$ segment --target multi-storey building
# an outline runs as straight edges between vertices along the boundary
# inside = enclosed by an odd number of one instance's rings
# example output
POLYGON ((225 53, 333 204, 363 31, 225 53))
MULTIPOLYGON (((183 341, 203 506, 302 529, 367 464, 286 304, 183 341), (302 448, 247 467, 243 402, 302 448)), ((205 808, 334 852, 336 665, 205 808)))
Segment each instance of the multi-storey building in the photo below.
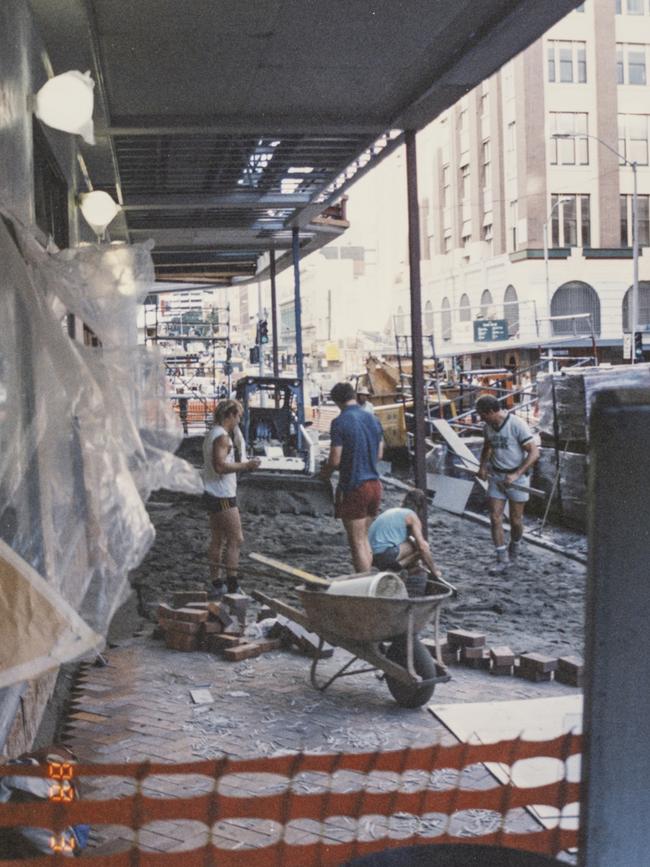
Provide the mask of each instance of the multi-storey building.
MULTIPOLYGON (((650 0, 588 0, 527 49, 428 126, 418 137, 424 330, 435 334, 439 354, 463 356, 472 367, 523 363, 535 356, 539 344, 561 341, 575 355, 595 337, 601 359, 622 361, 623 334, 630 331, 633 273, 632 228, 633 161, 637 169, 640 282, 637 324, 650 327, 650 143, 650 0), (491 342, 478 341, 477 320, 501 320, 501 327, 486 330, 491 342)), ((407 286, 402 294, 392 296, 393 310, 408 309, 407 286)))

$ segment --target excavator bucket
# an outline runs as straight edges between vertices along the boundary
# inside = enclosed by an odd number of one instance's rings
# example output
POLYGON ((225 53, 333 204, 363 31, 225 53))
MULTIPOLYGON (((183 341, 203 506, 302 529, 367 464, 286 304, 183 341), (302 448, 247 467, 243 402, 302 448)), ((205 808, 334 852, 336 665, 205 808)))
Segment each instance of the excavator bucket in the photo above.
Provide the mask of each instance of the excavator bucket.
POLYGON ((331 483, 316 476, 295 473, 267 472, 261 471, 241 475, 238 481, 238 503, 241 510, 255 514, 275 514, 279 513, 300 514, 315 516, 334 515, 334 501, 331 483))

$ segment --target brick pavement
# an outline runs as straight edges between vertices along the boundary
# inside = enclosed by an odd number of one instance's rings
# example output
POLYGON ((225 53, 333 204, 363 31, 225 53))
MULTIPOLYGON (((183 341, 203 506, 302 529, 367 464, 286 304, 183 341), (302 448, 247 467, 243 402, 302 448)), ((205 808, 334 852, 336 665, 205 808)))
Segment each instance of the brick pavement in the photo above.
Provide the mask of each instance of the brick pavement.
MULTIPOLYGON (((189 761, 226 755, 237 758, 267 756, 287 751, 329 752, 392 749, 454 740, 426 709, 408 710, 396 706, 384 684, 371 673, 337 681, 324 695, 313 690, 308 679, 309 660, 293 651, 277 651, 239 663, 228 663, 208 653, 183 653, 170 650, 147 634, 123 641, 106 653, 108 666, 84 665, 80 671, 65 728, 65 740, 81 760, 90 762, 139 761, 146 759, 167 762, 189 761), (189 690, 208 686, 216 700, 212 705, 193 705, 189 690)), ((433 815, 421 820, 401 815, 386 819, 377 816, 358 822, 342 817, 322 823, 305 820, 291 822, 284 835, 288 842, 348 840, 352 834, 368 840, 386 833, 407 836, 416 829, 425 836, 439 834, 445 818, 433 815)), ((443 703, 565 695, 576 690, 560 684, 534 684, 454 667, 452 682, 437 686, 433 701, 443 703)), ((324 786, 340 791, 430 787, 458 785, 458 772, 441 770, 430 773, 388 774, 301 774, 291 784, 300 791, 318 792, 324 786)), ((209 830, 198 822, 154 822, 138 834, 141 848, 153 851, 184 851, 204 844, 209 830)), ((251 848, 276 841, 281 830, 274 822, 234 819, 217 823, 213 828, 213 841, 224 848, 251 848)), ((152 797, 189 797, 211 791, 214 781, 201 776, 167 777, 160 775, 147 778, 141 791, 152 797)), ((220 779, 218 790, 230 794, 281 793, 287 784, 284 777, 239 774, 220 779)), ((130 847, 133 832, 125 827, 99 826, 92 831, 93 852, 106 854, 130 847)), ((452 826, 466 834, 489 832, 497 819, 496 814, 471 810, 469 816, 455 815, 452 826)), ((99 799, 132 793, 134 781, 108 778, 87 795, 99 799)), ((491 787, 494 781, 481 765, 463 773, 463 786, 491 787)), ((536 826, 526 814, 519 810, 507 820, 522 832, 536 826)), ((346 657, 339 649, 332 660, 323 663, 325 673, 346 657)))

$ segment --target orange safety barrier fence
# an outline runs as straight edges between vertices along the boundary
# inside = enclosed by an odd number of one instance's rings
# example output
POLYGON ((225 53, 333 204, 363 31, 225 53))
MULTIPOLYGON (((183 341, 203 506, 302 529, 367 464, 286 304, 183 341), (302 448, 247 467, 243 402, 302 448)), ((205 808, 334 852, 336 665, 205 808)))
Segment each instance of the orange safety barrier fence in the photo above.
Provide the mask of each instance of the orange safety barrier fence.
MULTIPOLYGON (((362 773, 449 770, 460 771, 477 763, 494 762, 511 767, 521 760, 544 757, 564 761, 581 752, 581 736, 570 733, 548 741, 507 740, 494 744, 463 744, 356 754, 294 754, 246 760, 221 759, 177 764, 145 762, 137 764, 8 765, 0 766, 0 776, 45 776, 55 781, 73 778, 77 783, 91 777, 94 784, 106 777, 131 778, 137 785, 132 795, 104 800, 48 800, 0 805, 0 827, 34 826, 52 829, 56 834, 67 826, 82 823, 94 825, 123 825, 135 831, 135 846, 126 852, 94 856, 86 850, 95 867, 162 867, 183 861, 183 867, 228 866, 242 863, 242 849, 229 850, 210 843, 190 851, 162 853, 141 851, 137 846, 137 831, 153 821, 200 821, 210 830, 217 821, 238 818, 272 821, 286 829, 288 823, 302 819, 321 821, 342 816, 357 819, 406 813, 418 817, 431 812, 442 813, 449 819, 456 812, 473 809, 495 811, 501 815, 500 830, 480 836, 436 835, 329 843, 289 844, 282 840, 262 847, 245 849, 247 867, 302 867, 338 865, 351 858, 393 846, 471 842, 475 844, 502 846, 550 855, 577 845, 578 831, 561 827, 559 820, 555 828, 517 834, 504 829, 504 819, 509 810, 537 805, 546 805, 558 811, 579 800, 579 784, 565 780, 528 788, 497 784, 489 789, 452 788, 411 790, 299 793, 291 790, 291 781, 299 774, 316 771, 329 775, 345 770, 362 773), (152 776, 203 775, 212 781, 212 792, 192 797, 172 798, 150 797, 142 793, 142 785, 152 776), (287 776, 287 789, 280 794, 236 796, 219 793, 218 786, 226 777, 246 773, 287 776)), ((60 854, 30 860, 31 867, 49 867, 70 862, 60 854)), ((17 865, 24 862, 0 860, 1 865, 17 865)))

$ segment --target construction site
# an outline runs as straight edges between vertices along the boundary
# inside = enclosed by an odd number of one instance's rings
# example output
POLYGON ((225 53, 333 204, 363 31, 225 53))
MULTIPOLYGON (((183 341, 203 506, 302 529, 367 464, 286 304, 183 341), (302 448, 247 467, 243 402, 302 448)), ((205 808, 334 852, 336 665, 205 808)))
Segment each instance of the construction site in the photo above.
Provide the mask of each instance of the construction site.
MULTIPOLYGON (((642 637, 650 614, 647 433, 650 416, 650 369, 644 345, 650 287, 637 194, 637 162, 620 157, 634 171, 633 245, 615 256, 581 217, 581 256, 617 259, 626 284, 621 341, 601 334, 600 309, 585 289, 586 310, 551 303, 549 272, 570 235, 551 221, 569 201, 552 193, 542 249, 517 225, 510 260, 544 259, 547 310, 507 289, 502 314, 487 305, 433 308, 423 293, 428 221, 417 192, 423 130, 499 70, 540 47, 549 29, 566 20, 576 31, 606 0, 494 0, 453 4, 366 2, 322 7, 285 0, 129 4, 120 0, 6 0, 0 6, 0 317, 0 613, 0 864, 58 865, 78 856, 100 867, 227 865, 302 867, 641 865, 646 862, 650 699, 643 688, 642 637), (354 226, 354 186, 397 153, 403 154, 407 284, 409 312, 393 314, 385 332, 336 330, 331 291, 323 312, 302 284, 354 226), (351 412, 379 436, 368 480, 381 490, 381 512, 345 513, 350 446, 340 430, 351 412), (388 568, 380 568, 368 541, 385 512, 403 513, 414 491, 423 499, 388 568), (522 426, 526 472, 488 462, 490 436, 511 421, 522 426), (352 524, 360 522, 373 566, 362 567, 352 524), (222 512, 238 515, 229 545, 222 512)), ((367 260, 352 246, 341 257, 360 279, 367 260)), ((576 71, 583 61, 579 42, 568 43, 576 71)), ((362 309, 350 285, 348 319, 362 309)), ((458 231, 471 219, 461 202, 458 231)))

